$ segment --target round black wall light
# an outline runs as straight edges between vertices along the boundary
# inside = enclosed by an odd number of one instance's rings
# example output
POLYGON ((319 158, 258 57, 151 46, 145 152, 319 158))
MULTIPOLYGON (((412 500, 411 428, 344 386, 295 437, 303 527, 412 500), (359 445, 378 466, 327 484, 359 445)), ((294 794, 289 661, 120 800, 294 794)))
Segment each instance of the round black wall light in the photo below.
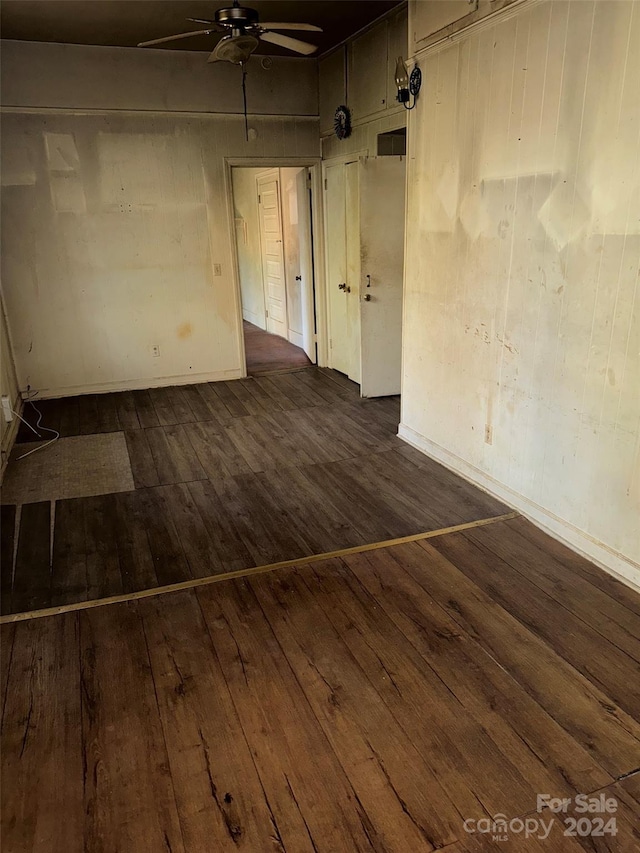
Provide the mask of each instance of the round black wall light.
POLYGON ((397 60, 395 75, 395 80, 398 91, 396 100, 403 105, 408 111, 415 107, 417 97, 421 87, 422 77, 420 69, 416 64, 409 75, 405 62, 401 56, 397 60), (413 103, 410 102, 413 96, 413 103))
POLYGON ((347 138, 351 135, 351 117, 350 112, 347 106, 341 105, 336 110, 334 117, 334 130, 338 139, 343 140, 347 138))

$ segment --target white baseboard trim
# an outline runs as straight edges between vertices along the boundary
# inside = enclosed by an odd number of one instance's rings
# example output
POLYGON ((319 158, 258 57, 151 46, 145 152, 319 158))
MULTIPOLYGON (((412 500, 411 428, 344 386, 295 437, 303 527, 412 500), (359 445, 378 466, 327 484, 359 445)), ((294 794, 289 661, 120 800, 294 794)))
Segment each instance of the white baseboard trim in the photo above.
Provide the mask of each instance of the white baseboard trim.
POLYGON ((503 501, 520 512, 535 525, 592 562, 621 582, 640 593, 640 565, 593 538, 588 534, 539 505, 501 483, 455 454, 441 447, 404 424, 399 424, 398 436, 410 445, 498 499, 503 501))
POLYGON ((243 308, 242 315, 243 319, 264 330, 266 330, 266 318, 262 315, 260 315, 243 308))
POLYGON ((153 388, 221 381, 243 378, 244 375, 241 368, 229 370, 206 373, 126 380, 120 380, 82 385, 56 387, 38 390, 37 399, 50 399, 71 396, 106 393, 130 390, 141 390, 153 388))
POLYGON ((297 333, 289 329, 288 334, 289 343, 290 342, 299 348, 303 348, 304 340, 302 334, 297 333))
MULTIPOLYGON (((7 429, 2 439, 0 474, 0 485, 2 482, 12 448, 16 439, 20 424, 20 419, 14 416, 7 429)), ((22 398, 18 397, 13 406, 14 411, 21 415, 24 405, 22 398)))

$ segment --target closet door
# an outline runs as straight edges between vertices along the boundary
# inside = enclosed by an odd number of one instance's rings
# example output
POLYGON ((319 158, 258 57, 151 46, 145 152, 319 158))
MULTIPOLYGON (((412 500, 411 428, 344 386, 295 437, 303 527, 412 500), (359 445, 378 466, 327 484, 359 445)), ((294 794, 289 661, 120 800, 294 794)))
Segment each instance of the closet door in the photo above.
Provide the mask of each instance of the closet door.
POLYGON ((361 374, 361 394, 366 397, 388 396, 400 393, 401 379, 401 357, 405 203, 405 158, 388 156, 368 159, 361 164, 359 187, 360 208, 361 256, 362 260, 360 298, 361 374))
POLYGON ((360 322, 358 301, 360 273, 359 180, 359 160, 345 163, 340 163, 327 167, 325 171, 325 198, 328 305, 329 321, 329 366, 345 374, 355 382, 360 383, 360 322))

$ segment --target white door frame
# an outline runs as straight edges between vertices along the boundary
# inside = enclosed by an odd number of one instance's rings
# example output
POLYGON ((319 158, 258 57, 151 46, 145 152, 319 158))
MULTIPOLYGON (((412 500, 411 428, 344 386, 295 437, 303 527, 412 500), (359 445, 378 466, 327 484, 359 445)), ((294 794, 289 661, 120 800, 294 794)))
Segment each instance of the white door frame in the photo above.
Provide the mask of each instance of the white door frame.
POLYGON ((328 366, 328 337, 327 300, 323 204, 323 177, 321 169, 321 158, 272 157, 234 158, 225 157, 224 164, 225 193, 227 202, 227 221, 230 244, 233 248, 232 271, 238 334, 238 353, 243 376, 247 377, 246 360, 242 320, 242 307, 237 245, 237 237, 234 220, 232 168, 258 168, 309 167, 311 178, 312 239, 313 247, 313 257, 318 366, 328 366))

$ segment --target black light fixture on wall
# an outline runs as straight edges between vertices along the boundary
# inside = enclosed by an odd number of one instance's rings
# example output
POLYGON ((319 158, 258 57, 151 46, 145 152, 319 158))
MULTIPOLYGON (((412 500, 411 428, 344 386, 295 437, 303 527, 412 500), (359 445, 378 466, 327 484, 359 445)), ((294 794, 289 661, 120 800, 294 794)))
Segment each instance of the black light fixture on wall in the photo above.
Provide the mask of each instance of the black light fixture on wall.
POLYGON ((419 68, 416 64, 410 74, 408 73, 407 68, 402 56, 398 56, 395 74, 395 80, 398 90, 396 100, 403 105, 408 111, 415 107, 417 96, 421 87, 422 76, 419 68), (410 104, 411 97, 413 97, 413 103, 410 104))

